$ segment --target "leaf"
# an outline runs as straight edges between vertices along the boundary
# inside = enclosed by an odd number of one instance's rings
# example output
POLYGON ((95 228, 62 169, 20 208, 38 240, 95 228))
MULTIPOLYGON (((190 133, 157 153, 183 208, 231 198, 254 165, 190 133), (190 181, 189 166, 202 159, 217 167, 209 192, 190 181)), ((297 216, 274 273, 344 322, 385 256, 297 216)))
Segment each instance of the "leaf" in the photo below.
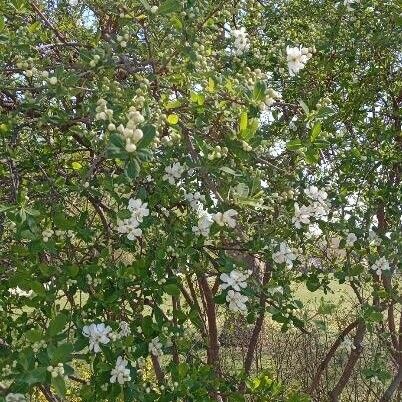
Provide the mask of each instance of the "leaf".
POLYGON ((174 296, 178 296, 180 295, 180 291, 179 287, 175 284, 166 284, 164 287, 165 292, 170 295, 174 296))
POLYGON ((159 6, 158 10, 158 13, 164 15, 179 11, 181 10, 181 2, 178 0, 166 0, 159 6))
POLYGON ((293 150, 297 150, 303 147, 301 140, 297 139, 289 141, 286 145, 286 148, 293 151, 293 150))
POLYGON ((265 98, 266 91, 266 87, 265 83, 261 81, 257 81, 254 86, 252 96, 254 101, 259 102, 263 101, 265 98))
POLYGON ((138 177, 140 170, 140 166, 138 162, 134 157, 133 159, 129 160, 127 164, 126 163, 125 172, 126 176, 131 179, 136 179, 134 178, 138 177))
POLYGON ((59 376, 52 378, 51 383, 52 381, 52 386, 53 386, 56 392, 56 394, 62 398, 64 398, 66 394, 66 387, 64 379, 62 376, 59 376))
POLYGON ((226 173, 230 174, 234 176, 240 176, 240 174, 239 174, 235 171, 229 167, 223 166, 224 167, 220 167, 220 170, 226 173))
POLYGON ((310 135, 310 141, 313 143, 317 139, 321 132, 321 122, 317 122, 312 129, 310 135))
POLYGON ((139 143, 137 148, 145 148, 149 146, 153 141, 156 136, 156 130, 155 126, 151 125, 146 125, 142 127, 143 135, 143 137, 139 143))
POLYGON ((76 162, 72 162, 71 165, 73 170, 80 170, 82 167, 81 163, 74 161, 76 162))
POLYGON ((143 6, 147 11, 151 9, 151 7, 147 0, 140 0, 140 1, 143 6))
POLYGON ((21 381, 28 384, 28 385, 32 385, 36 383, 41 383, 45 381, 47 371, 45 367, 40 367, 30 370, 27 371, 22 374, 20 378, 21 381))
POLYGON ((207 91, 212 93, 213 91, 214 93, 215 87, 215 82, 210 76, 208 80, 207 91))
POLYGON ((68 320, 68 318, 65 314, 61 313, 60 312, 50 323, 47 331, 49 336, 54 336, 61 332, 65 326, 68 320))
POLYGON ((247 111, 243 111, 241 114, 240 118, 240 122, 239 127, 240 127, 240 131, 245 131, 247 129, 248 123, 248 115, 247 111))
POLYGON ((310 113, 309 112, 309 109, 307 105, 303 100, 300 100, 298 101, 301 107, 305 113, 306 114, 310 113))
POLYGON ((54 365, 58 363, 62 363, 67 362, 71 360, 70 356, 73 351, 73 345, 68 343, 65 343, 60 345, 52 350, 48 349, 48 353, 51 360, 51 364, 54 365))
POLYGON ((308 148, 305 152, 305 161, 311 164, 315 164, 319 162, 320 158, 319 154, 319 150, 315 148, 311 147, 312 148, 308 148))
POLYGON ((170 114, 169 116, 168 114, 167 120, 170 125, 174 125, 178 123, 179 119, 179 116, 175 114, 170 114))

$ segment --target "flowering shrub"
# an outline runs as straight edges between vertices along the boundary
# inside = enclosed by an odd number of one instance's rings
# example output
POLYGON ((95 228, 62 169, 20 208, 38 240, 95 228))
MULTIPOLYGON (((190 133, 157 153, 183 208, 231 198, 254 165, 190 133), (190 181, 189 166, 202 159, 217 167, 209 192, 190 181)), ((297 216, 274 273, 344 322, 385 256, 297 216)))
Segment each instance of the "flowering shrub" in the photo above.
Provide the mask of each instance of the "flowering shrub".
POLYGON ((398 1, 237 1, 150 0, 105 2, 77 0, 65 1, 14 0, 2 3, 0 18, 0 323, 0 401, 26 401, 36 391, 49 401, 68 400, 71 383, 79 385, 77 393, 81 401, 185 401, 308 400, 315 397, 323 373, 341 349, 349 354, 334 388, 326 390, 331 401, 339 401, 361 354, 366 336, 377 337, 380 346, 376 357, 362 374, 368 379, 376 378, 372 394, 386 402, 400 389, 402 349, 400 315, 401 195, 400 38, 395 36, 395 16, 399 14, 398 1), (265 319, 277 322, 283 332, 293 330, 307 334, 317 323, 302 314, 303 303, 295 292, 296 284, 312 291, 330 292, 335 285, 349 290, 355 312, 313 375, 306 379, 308 387, 289 393, 284 385, 253 372, 257 343, 265 319), (219 343, 225 313, 238 325, 251 325, 251 336, 245 338, 245 358, 234 371, 223 365, 224 346, 219 343), (80 378, 79 363, 88 367, 88 378, 80 378))

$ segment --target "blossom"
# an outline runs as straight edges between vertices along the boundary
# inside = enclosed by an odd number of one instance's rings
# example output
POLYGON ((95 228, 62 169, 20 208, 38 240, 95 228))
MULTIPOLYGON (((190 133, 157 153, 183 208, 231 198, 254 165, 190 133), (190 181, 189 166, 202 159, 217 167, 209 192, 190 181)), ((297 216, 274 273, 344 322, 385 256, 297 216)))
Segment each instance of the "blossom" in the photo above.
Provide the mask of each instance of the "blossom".
POLYGON ((84 326, 82 332, 85 337, 89 338, 89 350, 97 353, 101 351, 100 344, 108 344, 110 340, 109 335, 112 330, 111 326, 105 326, 105 323, 95 324, 94 323, 88 326, 84 326))
POLYGON ((315 201, 317 201, 321 203, 324 203, 328 196, 328 194, 323 190, 318 189, 318 187, 312 185, 305 189, 304 192, 306 195, 306 196, 315 201))
POLYGON ((375 271, 376 274, 381 277, 382 273, 385 271, 389 271, 390 269, 389 263, 386 259, 385 257, 380 257, 382 258, 377 259, 373 265, 371 267, 372 270, 375 271))
POLYGON ((248 298, 248 297, 243 295, 239 292, 237 292, 233 290, 229 290, 226 297, 226 300, 229 304, 229 309, 235 312, 239 312, 243 313, 247 312, 247 307, 245 303, 247 302, 248 298))
POLYGON ((248 35, 244 27, 239 28, 241 29, 232 29, 231 31, 231 35, 234 39, 234 45, 235 55, 241 55, 249 50, 250 46, 248 35))
POLYGON ((348 233, 347 237, 346 238, 346 246, 349 247, 353 247, 354 244, 357 240, 357 236, 353 233, 348 233))
POLYGON ((359 2, 359 0, 345 0, 343 1, 344 7, 345 5, 348 11, 353 11, 353 8, 351 6, 359 2))
POLYGON ((162 344, 159 339, 159 337, 156 337, 152 339, 148 346, 149 348, 150 353, 151 353, 155 356, 160 356, 163 354, 162 349, 162 344))
POLYGON ((295 211, 293 216, 292 221, 297 229, 301 229, 301 224, 310 224, 310 217, 311 213, 310 208, 304 205, 302 205, 299 209, 299 207, 298 203, 295 203, 294 206, 295 211))
POLYGON ((147 207, 148 203, 143 203, 141 199, 136 199, 130 198, 129 200, 128 209, 132 214, 131 219, 136 219, 139 223, 142 222, 144 217, 149 216, 149 210, 147 207))
POLYGON ((369 242, 376 246, 380 245, 382 241, 382 239, 378 236, 376 232, 370 229, 368 238, 369 242))
POLYGON ((26 398, 25 395, 18 393, 10 393, 5 397, 5 401, 8 402, 26 402, 26 398))
POLYGON ((115 368, 111 369, 111 374, 110 383, 116 383, 116 381, 121 385, 131 380, 130 374, 130 370, 126 367, 128 363, 128 361, 119 356, 116 361, 115 368))
POLYGON ((292 76, 296 75, 304 68, 307 61, 311 58, 311 54, 307 48, 303 47, 291 47, 287 46, 286 50, 287 54, 287 58, 289 73, 292 76))
POLYGON ((351 353, 352 350, 356 349, 356 347, 352 339, 348 336, 346 336, 343 341, 342 343, 342 347, 346 349, 349 352, 347 353, 351 353))
POLYGON ((205 202, 205 196, 199 193, 200 192, 196 192, 194 193, 188 193, 185 195, 185 199, 189 202, 191 207, 195 210, 202 209, 202 203, 205 202))
POLYGON ((284 263, 288 266, 292 267, 293 265, 293 261, 298 257, 294 253, 289 247, 286 242, 281 242, 279 248, 278 252, 273 253, 273 259, 277 264, 281 264, 284 263))
POLYGON ((230 228, 234 228, 236 225, 236 221, 234 218, 239 214, 233 209, 229 209, 223 213, 219 212, 214 215, 213 218, 216 223, 220 226, 228 225, 230 228))
POLYGON ((130 240, 134 240, 137 237, 141 237, 142 235, 142 231, 139 227, 138 229, 139 223, 136 218, 130 218, 122 220, 118 219, 117 224, 117 228, 118 232, 123 234, 127 234, 127 238, 130 240))
POLYGON ((23 290, 17 286, 18 287, 12 288, 11 288, 8 290, 10 294, 10 295, 15 296, 22 297, 26 297, 30 298, 34 296, 36 294, 31 290, 27 291, 23 290))
POLYGON ((246 279, 247 281, 248 275, 236 270, 232 270, 229 274, 223 273, 220 276, 221 281, 225 283, 220 285, 222 289, 226 289, 230 287, 234 290, 239 292, 242 288, 246 288, 247 286, 246 279))
POLYGON ((203 210, 199 212, 199 217, 197 222, 197 226, 193 226, 192 230, 196 236, 203 235, 201 236, 207 237, 209 236, 210 226, 211 228, 213 222, 211 214, 204 210, 203 210))
POLYGON ((180 179, 185 170, 184 166, 183 166, 178 162, 176 162, 171 165, 166 167, 165 170, 165 175, 161 178, 166 181, 173 185, 176 184, 176 180, 180 179))
POLYGON ((129 324, 125 321, 121 321, 119 324, 120 331, 119 334, 120 337, 126 337, 130 335, 131 334, 131 330, 129 324))

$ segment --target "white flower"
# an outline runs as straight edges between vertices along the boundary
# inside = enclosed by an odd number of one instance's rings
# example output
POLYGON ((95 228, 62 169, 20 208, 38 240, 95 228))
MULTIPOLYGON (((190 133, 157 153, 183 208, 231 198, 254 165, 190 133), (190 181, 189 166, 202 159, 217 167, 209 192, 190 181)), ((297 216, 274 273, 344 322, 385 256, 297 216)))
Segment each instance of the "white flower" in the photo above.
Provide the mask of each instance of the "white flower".
POLYGON ((88 326, 84 326, 82 332, 85 337, 89 338, 89 350, 97 353, 101 351, 100 344, 108 344, 110 340, 109 334, 112 330, 110 326, 105 326, 105 323, 95 324, 94 323, 88 326))
POLYGON ((139 223, 142 222, 144 217, 149 216, 149 210, 147 207, 148 203, 143 203, 141 199, 136 199, 130 198, 128 206, 128 209, 132 214, 131 218, 137 220, 139 223))
POLYGON ((294 211, 294 216, 292 219, 292 221, 297 229, 301 229, 301 224, 310 224, 310 217, 311 213, 310 212, 310 208, 304 205, 302 205, 299 209, 299 207, 298 203, 295 203, 294 205, 295 213, 294 211))
POLYGON ((305 65, 311 56, 311 53, 309 53, 308 48, 301 47, 291 47, 287 46, 286 53, 287 51, 287 58, 289 73, 292 76, 297 75, 305 66, 305 65))
POLYGON ((110 383, 115 383, 117 382, 122 385, 123 384, 131 380, 130 374, 130 370, 126 367, 128 363, 128 361, 119 356, 116 361, 115 368, 111 369, 111 374, 110 383))
POLYGON ((347 353, 351 353, 352 350, 356 349, 356 345, 355 347, 353 340, 348 336, 346 336, 343 341, 342 343, 342 347, 346 349, 349 352, 347 353))
POLYGON ((247 302, 248 298, 248 297, 243 295, 240 293, 233 290, 229 290, 226 297, 226 300, 229 304, 229 309, 235 312, 246 313, 247 311, 247 307, 245 303, 247 302))
POLYGON ((291 267, 293 266, 293 262, 297 257, 295 253, 290 249, 286 242, 281 242, 280 244, 279 251, 275 252, 272 256, 274 261, 278 264, 280 264, 285 263, 287 266, 291 267))
POLYGON ((5 401, 8 402, 26 402, 26 398, 25 395, 18 393, 10 393, 5 397, 5 401))
POLYGON ((243 289, 247 287, 247 285, 246 281, 248 277, 248 275, 236 270, 232 270, 229 275, 223 272, 220 276, 221 281, 225 283, 220 285, 222 289, 226 289, 230 287, 234 290, 239 292, 243 287, 243 289))
POLYGON ((222 213, 220 212, 216 213, 213 217, 214 221, 220 226, 228 225, 230 228, 234 228, 236 225, 236 220, 233 218, 238 215, 237 211, 233 210, 234 209, 230 209, 222 213))
POLYGON ((70 6, 74 6, 73 7, 78 5, 78 0, 69 0, 69 1, 70 6))
POLYGON ((149 351, 155 356, 160 356, 163 354, 162 349, 162 344, 159 340, 159 337, 156 337, 152 339, 148 346, 149 346, 149 351))
POLYGON ((346 238, 346 246, 349 247, 353 247, 354 244, 357 240, 357 236, 353 233, 348 233, 347 237, 346 238))
POLYGON ((178 162, 174 162, 171 166, 167 166, 165 169, 165 173, 167 173, 161 178, 166 181, 173 185, 176 184, 176 180, 181 178, 181 177, 185 170, 184 166, 183 166, 178 162))
POLYGON ((57 77, 54 76, 49 78, 49 83, 52 85, 56 85, 58 81, 57 77))
POLYGON ((30 298, 34 296, 34 292, 31 290, 27 291, 23 290, 17 286, 16 288, 11 288, 8 290, 10 294, 10 295, 20 297, 26 297, 30 298))
POLYGON ((122 220, 118 219, 117 224, 117 228, 118 232, 123 234, 127 234, 127 238, 130 240, 135 240, 135 238, 143 236, 142 235, 142 231, 139 227, 138 229, 139 222, 134 218, 130 218, 122 220))
POLYGON ((370 229, 368 238, 369 242, 376 246, 380 245, 382 241, 382 239, 377 235, 375 231, 371 230, 370 229))
POLYGON ((119 324, 120 329, 119 336, 122 337, 126 337, 130 335, 131 334, 131 330, 129 324, 127 322, 123 321, 122 320, 119 324))
POLYGON ((314 201, 317 201, 321 203, 324 203, 328 196, 328 194, 323 190, 318 189, 316 186, 312 185, 311 186, 304 190, 305 195, 314 201))
POLYGON ((250 46, 248 35, 244 27, 243 27, 239 29, 232 29, 231 31, 231 35, 234 39, 234 46, 235 54, 237 55, 241 55, 249 50, 250 46))
POLYGON ((201 236, 207 237, 209 236, 209 232, 213 222, 211 214, 204 210, 199 211, 199 216, 198 220, 197 225, 192 228, 192 230, 196 236, 203 235, 201 236))
POLYGON ((345 5, 348 11, 353 11, 353 8, 350 6, 354 5, 354 4, 359 2, 359 0, 345 0, 343 1, 344 7, 345 5))
POLYGON ((381 277, 382 273, 385 271, 389 271, 390 269, 389 263, 386 259, 385 257, 382 257, 378 259, 377 260, 371 267, 372 270, 375 271, 376 274, 381 277))
POLYGON ((189 202, 191 207, 195 210, 203 209, 202 208, 202 203, 205 202, 205 196, 200 194, 199 192, 194 192, 196 193, 188 193, 185 195, 185 199, 189 202))

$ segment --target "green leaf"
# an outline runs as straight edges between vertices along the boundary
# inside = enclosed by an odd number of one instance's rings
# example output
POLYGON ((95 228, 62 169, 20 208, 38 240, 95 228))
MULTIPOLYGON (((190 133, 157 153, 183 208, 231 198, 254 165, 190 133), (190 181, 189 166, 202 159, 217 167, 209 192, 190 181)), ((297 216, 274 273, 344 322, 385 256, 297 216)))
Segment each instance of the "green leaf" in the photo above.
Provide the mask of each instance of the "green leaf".
POLYGON ((266 91, 266 87, 265 83, 261 81, 257 81, 254 86, 253 91, 252 97, 254 101, 259 102, 263 101, 265 98, 266 91))
POLYGON ((62 398, 64 398, 66 394, 66 387, 64 379, 62 376, 58 376, 54 378, 52 376, 52 385, 54 388, 56 392, 56 394, 62 398))
POLYGON ((68 343, 65 343, 60 345, 52 350, 48 349, 49 358, 51 359, 51 364, 54 365, 58 363, 63 363, 67 362, 71 360, 71 356, 70 356, 73 351, 73 345, 68 343))
POLYGON ((32 385, 38 383, 43 383, 45 380, 47 371, 45 367, 37 367, 39 368, 32 369, 25 372, 21 375, 20 380, 25 383, 29 385, 32 385))
POLYGON ((210 76, 208 80, 207 91, 210 92, 211 92, 211 93, 215 91, 215 82, 210 76))
POLYGON ((319 162, 320 158, 319 150, 315 148, 311 147, 312 148, 308 148, 305 152, 305 161, 311 164, 315 164, 319 162))
POLYGON ((68 318, 65 314, 61 313, 60 312, 50 323, 47 331, 49 336, 54 336, 56 335, 63 330, 68 320, 68 318))
POLYGON ((305 113, 306 114, 310 113, 309 112, 309 109, 307 105, 303 100, 299 100, 299 102, 298 100, 299 104, 305 113))
POLYGON ((166 284, 164 287, 165 292, 169 294, 170 295, 174 296, 178 296, 180 295, 180 291, 179 287, 175 284, 166 284))
POLYGON ((151 9, 151 7, 148 1, 146 0, 140 0, 140 1, 143 6, 147 11, 151 9))
POLYGON ((129 160, 127 164, 126 163, 125 172, 126 176, 131 179, 136 179, 134 178, 138 177, 140 170, 140 166, 138 162, 134 157, 133 159, 129 160))
POLYGON ((78 170, 82 169, 82 167, 81 163, 75 161, 71 163, 71 164, 73 170, 78 170))
POLYGON ((169 116, 168 114, 167 121, 170 125, 174 125, 178 123, 179 121, 179 116, 175 114, 170 114, 169 116))
POLYGON ((229 167, 225 166, 221 167, 220 166, 220 170, 226 173, 230 174, 234 176, 240 176, 240 174, 239 174, 235 171, 229 167))
POLYGON ((181 2, 178 0, 165 0, 159 7, 158 9, 158 13, 164 15, 169 14, 175 12, 177 12, 181 10, 181 2))
POLYGON ((297 150, 303 147, 301 140, 297 139, 289 141, 286 145, 287 149, 292 150, 297 150))
POLYGON ((314 143, 316 139, 317 139, 321 132, 321 122, 317 122, 312 129, 310 135, 310 140, 313 144, 314 143))
POLYGON ((243 131, 247 129, 248 123, 248 115, 247 111, 243 111, 241 114, 240 118, 240 122, 239 125, 240 131, 243 131))
POLYGON ((149 146, 153 141, 156 136, 156 130, 155 126, 151 125, 146 125, 142 127, 143 134, 143 138, 141 140, 138 144, 137 148, 145 148, 149 146))

